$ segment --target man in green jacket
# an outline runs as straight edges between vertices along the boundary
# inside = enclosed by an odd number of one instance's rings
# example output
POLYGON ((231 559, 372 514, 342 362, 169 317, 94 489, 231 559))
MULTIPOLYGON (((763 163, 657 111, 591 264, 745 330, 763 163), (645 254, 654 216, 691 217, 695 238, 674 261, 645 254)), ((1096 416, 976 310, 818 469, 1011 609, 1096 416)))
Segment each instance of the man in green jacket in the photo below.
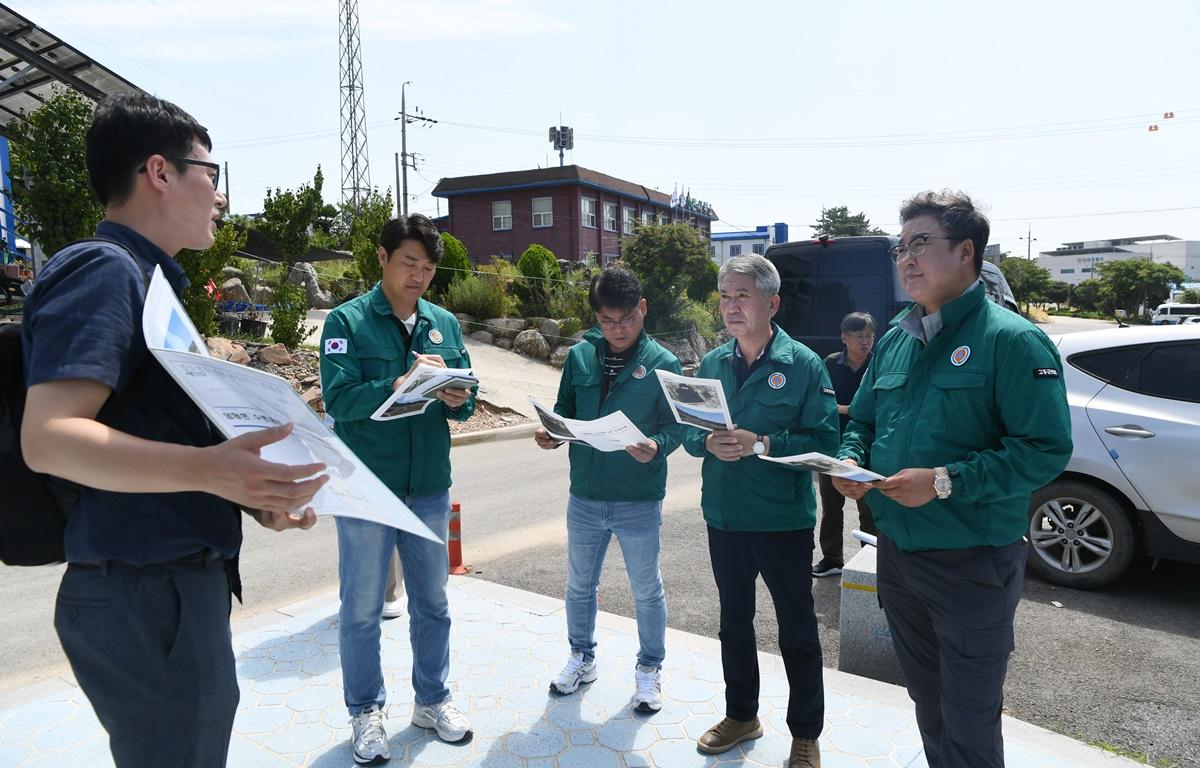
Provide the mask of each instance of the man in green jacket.
MULTIPOLYGON (((444 542, 449 529, 450 437, 447 419, 466 420, 474 411, 474 392, 455 389, 442 390, 423 413, 380 422, 369 418, 419 364, 457 368, 471 366, 455 316, 420 298, 431 282, 442 253, 442 243, 430 219, 416 214, 387 221, 382 231, 378 255, 383 278, 371 291, 334 309, 326 319, 322 339, 321 374, 326 411, 335 421, 335 431, 372 471, 444 542)), ((471 735, 467 719, 452 703, 448 687, 450 619, 446 591, 449 568, 447 547, 378 523, 342 517, 336 519, 339 545, 340 610, 339 638, 345 702, 352 718, 354 759, 362 764, 390 759, 383 722, 386 697, 380 655, 381 613, 392 552, 398 551, 408 587, 414 704, 412 724, 433 729, 443 741, 458 742, 471 735)))
POLYGON ((1031 492, 1061 474, 1072 453, 1070 420, 1057 349, 1044 333, 1020 316, 989 301, 979 274, 990 225, 965 194, 925 192, 903 204, 900 244, 892 250, 903 286, 916 303, 893 320, 853 401, 839 456, 887 477, 870 485, 834 479, 838 491, 856 500, 868 492, 879 531, 878 591, 916 714, 929 768, 966 768, 1004 766, 1001 726, 1002 692, 1008 657, 1014 646, 1013 616, 1021 595, 1026 552, 1024 541, 1031 492))
MULTIPOLYGON (((654 370, 681 371, 677 357, 647 336, 643 329, 647 306, 638 277, 625 267, 611 266, 593 280, 587 297, 598 322, 570 351, 564 365, 555 412, 570 419, 592 420, 620 411, 649 439, 618 452, 601 452, 581 443, 570 445, 570 490, 567 507, 568 569, 565 602, 571 657, 550 686, 551 693, 564 696, 597 679, 594 636, 600 575, 607 547, 614 533, 620 545, 635 602, 640 646, 635 671, 634 707, 646 713, 661 710, 661 666, 665 657, 666 604, 659 562, 662 500, 665 494, 668 455, 679 445, 681 430, 663 396, 654 370)), ((561 446, 543 427, 534 434, 537 444, 546 450, 561 446)))
POLYGON ((710 754, 724 753, 740 742, 763 735, 758 717, 759 675, 754 627, 756 578, 761 575, 771 594, 779 626, 779 642, 790 689, 787 723, 793 738, 788 768, 820 768, 819 739, 824 712, 822 657, 811 591, 816 499, 811 474, 757 458, 835 451, 839 430, 835 394, 822 359, 771 321, 779 307, 780 276, 772 263, 760 254, 735 257, 721 267, 718 277, 721 316, 733 340, 705 355, 697 375, 721 381, 735 429, 710 432, 688 427, 683 445, 690 454, 703 457, 702 511, 708 527, 709 552, 720 601, 720 636, 726 693, 726 717, 699 738, 699 749, 710 754))

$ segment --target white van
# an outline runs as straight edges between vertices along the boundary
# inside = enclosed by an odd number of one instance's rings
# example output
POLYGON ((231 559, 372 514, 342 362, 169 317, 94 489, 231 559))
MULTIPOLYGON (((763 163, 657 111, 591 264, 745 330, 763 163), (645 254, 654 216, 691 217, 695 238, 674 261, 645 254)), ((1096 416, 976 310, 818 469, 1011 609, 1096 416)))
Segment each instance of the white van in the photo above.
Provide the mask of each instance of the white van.
POLYGON ((1200 304, 1165 303, 1158 306, 1151 319, 1152 325, 1180 324, 1187 318, 1191 316, 1200 316, 1200 304))

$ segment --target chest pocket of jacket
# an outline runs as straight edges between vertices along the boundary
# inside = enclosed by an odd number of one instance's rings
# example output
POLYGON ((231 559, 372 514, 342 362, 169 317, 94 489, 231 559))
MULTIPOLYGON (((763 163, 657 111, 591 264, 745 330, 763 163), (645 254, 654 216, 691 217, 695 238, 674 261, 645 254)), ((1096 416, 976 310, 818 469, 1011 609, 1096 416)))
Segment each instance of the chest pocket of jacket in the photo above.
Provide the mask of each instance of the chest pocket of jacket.
POLYGON ((378 345, 358 346, 356 351, 358 358, 363 381, 374 381, 398 377, 407 372, 407 367, 401 359, 403 350, 397 347, 378 345))
POLYGON ((573 378, 572 384, 575 390, 575 404, 576 414, 574 418, 588 420, 595 418, 599 414, 600 403, 601 375, 597 372, 579 374, 573 378))
POLYGON ((969 426, 972 415, 980 413, 979 396, 987 381, 987 375, 981 372, 963 371, 935 373, 931 376, 931 384, 939 397, 927 399, 927 403, 937 409, 940 414, 952 414, 960 428, 969 426))
POLYGON ((431 346, 421 350, 421 353, 427 355, 437 355, 441 357, 448 368, 459 368, 463 367, 463 356, 461 348, 450 346, 431 346))
POLYGON ((872 387, 875 400, 875 412, 876 429, 880 432, 885 428, 893 424, 894 420, 904 411, 904 406, 907 395, 908 374, 901 372, 895 373, 884 373, 877 376, 872 387))
MULTIPOLYGON (((779 390, 769 389, 756 394, 752 411, 746 414, 745 425, 741 424, 739 419, 733 419, 739 427, 752 428, 757 432, 771 432, 792 427, 798 419, 800 409, 793 393, 787 393, 786 388, 779 390)), ((825 396, 815 391, 812 396, 825 396)))

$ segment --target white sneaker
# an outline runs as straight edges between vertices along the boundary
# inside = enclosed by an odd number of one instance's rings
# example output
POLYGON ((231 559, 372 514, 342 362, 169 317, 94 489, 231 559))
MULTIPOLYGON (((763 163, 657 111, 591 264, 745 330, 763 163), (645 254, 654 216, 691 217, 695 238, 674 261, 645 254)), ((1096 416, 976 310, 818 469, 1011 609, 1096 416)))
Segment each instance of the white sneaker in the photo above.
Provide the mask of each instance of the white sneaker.
POLYGON ((550 685, 550 692, 559 695, 568 695, 575 692, 581 685, 591 683, 597 679, 596 664, 594 660, 585 661, 582 652, 573 652, 567 663, 550 685))
POLYGON ((361 764, 373 764, 385 762, 391 757, 383 724, 384 714, 378 707, 372 707, 351 718, 353 754, 355 762, 361 764))
POLYGON ((635 668, 635 678, 636 690, 633 698, 636 710, 644 712, 658 712, 662 706, 661 675, 659 669, 638 664, 635 668))
POLYGON ((465 715, 453 705, 450 699, 433 705, 415 705, 411 723, 420 728, 435 729, 438 736, 443 742, 454 743, 462 741, 472 735, 472 731, 465 715))
POLYGON ((393 619, 403 616, 405 612, 403 598, 393 601, 384 603, 381 614, 383 619, 393 619))

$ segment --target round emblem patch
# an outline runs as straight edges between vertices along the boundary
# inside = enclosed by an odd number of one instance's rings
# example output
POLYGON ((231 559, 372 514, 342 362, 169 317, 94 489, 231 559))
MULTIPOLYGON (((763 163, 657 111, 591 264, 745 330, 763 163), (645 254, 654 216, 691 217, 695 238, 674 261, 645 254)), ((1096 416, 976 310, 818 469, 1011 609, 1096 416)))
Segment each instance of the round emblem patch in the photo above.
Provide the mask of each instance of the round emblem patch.
POLYGON ((957 347, 951 354, 950 361, 955 366, 961 366, 967 362, 971 354, 970 347, 965 345, 957 347))
POLYGON ((638 379, 643 379, 647 374, 647 370, 644 365, 639 365, 631 374, 633 378, 638 379))
POLYGON ((777 390, 783 388, 786 383, 786 378, 783 373, 776 372, 769 375, 767 382, 770 387, 777 390))
POLYGON ((428 332, 428 338, 432 344, 441 344, 443 341, 443 335, 438 329, 434 328, 428 332))

